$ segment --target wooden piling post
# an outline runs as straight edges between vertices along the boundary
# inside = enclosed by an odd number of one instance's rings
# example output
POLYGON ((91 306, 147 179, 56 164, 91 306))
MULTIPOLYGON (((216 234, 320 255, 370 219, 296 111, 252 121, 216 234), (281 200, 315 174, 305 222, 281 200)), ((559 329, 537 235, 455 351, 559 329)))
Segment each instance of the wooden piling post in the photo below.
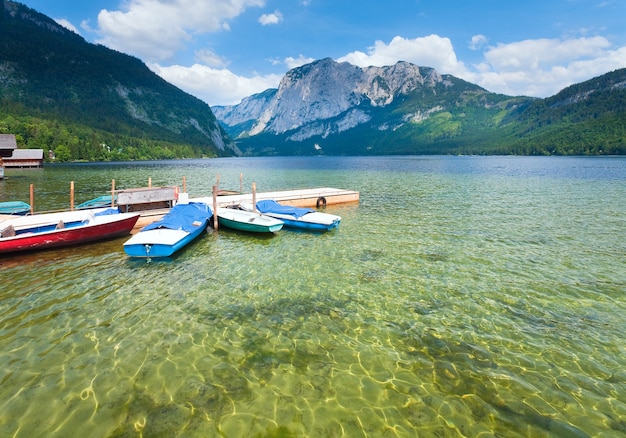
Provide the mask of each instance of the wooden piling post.
POLYGON ((149 177, 148 182, 148 187, 152 187, 152 179, 153 178, 149 177))
POLYGON ((254 181, 252 184, 252 199, 253 211, 256 212, 256 184, 254 181))
POLYGON ((112 208, 115 207, 115 179, 112 179, 111 190, 111 206, 112 208))
POLYGON ((218 230, 218 226, 217 207, 217 185, 212 186, 213 206, 213 226, 214 230, 218 230))
POLYGON ((183 188, 182 192, 185 193, 187 193, 186 180, 186 176, 183 176, 183 180, 182 184, 183 188))
POLYGON ((73 211, 74 209, 75 194, 74 191, 75 188, 74 181, 71 181, 70 184, 70 211, 73 211))
POLYGON ((30 213, 33 214, 34 214, 34 184, 30 184, 30 204, 31 208, 30 213))

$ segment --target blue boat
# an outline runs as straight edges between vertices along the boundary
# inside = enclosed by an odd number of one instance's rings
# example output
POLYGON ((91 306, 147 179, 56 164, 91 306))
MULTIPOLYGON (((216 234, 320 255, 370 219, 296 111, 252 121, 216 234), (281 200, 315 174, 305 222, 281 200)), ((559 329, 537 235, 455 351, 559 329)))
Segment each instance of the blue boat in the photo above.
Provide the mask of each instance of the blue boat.
MULTIPOLYGON (((112 204, 112 200, 111 195, 105 195, 89 200, 78 205, 76 208, 80 210, 85 209, 89 209, 106 207, 110 207, 112 204)), ((117 200, 117 196, 114 196, 113 201, 116 202, 117 200)))
MULTIPOLYGON (((273 200, 263 200, 256 203, 256 209, 263 214, 280 220, 284 222, 284 227, 292 228, 310 231, 328 231, 338 227, 342 218, 336 215, 320 212, 310 208, 295 207, 280 204, 273 200)), ((252 210, 251 205, 241 205, 247 210, 252 210)))
POLYGON ((30 213, 31 207, 30 205, 24 202, 20 201, 10 201, 6 202, 0 202, 0 214, 15 215, 26 215, 30 213))
POLYGON ((213 214, 211 209, 206 203, 193 202, 186 204, 178 204, 171 209, 169 213, 160 220, 146 226, 128 240, 123 245, 126 254, 132 257, 154 258, 159 257, 169 257, 184 247, 196 238, 207 228, 209 221, 213 214))

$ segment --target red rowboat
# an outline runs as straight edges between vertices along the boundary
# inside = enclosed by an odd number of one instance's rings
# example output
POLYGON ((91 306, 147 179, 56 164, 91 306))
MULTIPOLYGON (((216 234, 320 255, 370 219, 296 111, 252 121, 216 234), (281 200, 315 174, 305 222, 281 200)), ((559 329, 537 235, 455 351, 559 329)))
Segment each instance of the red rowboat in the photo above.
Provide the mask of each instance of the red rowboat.
POLYGON ((100 208, 102 209, 43 214, 10 218, 0 220, 0 255, 9 253, 73 245, 130 234, 139 217, 139 213, 119 213, 117 209, 100 208))

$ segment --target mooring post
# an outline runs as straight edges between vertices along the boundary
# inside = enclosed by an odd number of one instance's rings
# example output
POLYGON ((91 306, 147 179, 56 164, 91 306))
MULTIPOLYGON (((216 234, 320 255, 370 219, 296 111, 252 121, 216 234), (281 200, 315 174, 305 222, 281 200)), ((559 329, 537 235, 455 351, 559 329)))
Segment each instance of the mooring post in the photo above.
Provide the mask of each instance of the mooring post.
POLYGON ((152 185, 152 179, 153 178, 149 177, 148 182, 148 187, 150 187, 151 189, 152 185))
POLYGON ((70 211, 73 211, 74 209, 74 181, 71 181, 70 184, 70 211))
POLYGON ((256 184, 254 181, 252 184, 252 196, 253 212, 256 212, 256 184))
POLYGON ((182 192, 185 193, 187 193, 186 182, 186 176, 183 176, 183 180, 182 184, 183 188, 182 192))
POLYGON ((218 231, 218 227, 217 206, 217 185, 212 186, 213 208, 213 228, 218 231))
POLYGON ((111 190, 111 207, 113 208, 115 205, 115 179, 112 179, 111 190))
POLYGON ((31 214, 34 214, 34 184, 30 184, 30 201, 31 211, 30 209, 31 214))

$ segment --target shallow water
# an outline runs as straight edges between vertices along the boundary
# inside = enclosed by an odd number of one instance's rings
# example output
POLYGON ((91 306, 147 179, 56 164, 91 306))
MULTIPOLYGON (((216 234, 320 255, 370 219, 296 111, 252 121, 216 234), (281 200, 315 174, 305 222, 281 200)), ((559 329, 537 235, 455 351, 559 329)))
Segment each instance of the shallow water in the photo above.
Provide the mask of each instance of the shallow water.
POLYGON ((626 158, 418 157, 342 158, 226 159, 150 163, 52 166, 39 171, 7 171, 7 180, 0 182, 2 200, 28 200, 28 186, 35 183, 36 211, 68 206, 69 181, 76 181, 77 203, 106 193, 113 178, 117 188, 145 186, 149 177, 154 185, 180 185, 184 175, 190 196, 207 196, 219 173, 221 188, 238 189, 241 173, 245 191, 255 182, 259 191, 324 186, 359 190, 361 202, 326 209, 344 218, 338 230, 323 234, 282 231, 270 238, 223 230, 208 233, 170 260, 130 260, 121 249, 125 238, 80 247, 0 258, 0 407, 0 436, 29 437, 47 435, 93 437, 130 436, 276 436, 345 437, 404 436, 610 437, 626 435, 626 201, 626 158))

